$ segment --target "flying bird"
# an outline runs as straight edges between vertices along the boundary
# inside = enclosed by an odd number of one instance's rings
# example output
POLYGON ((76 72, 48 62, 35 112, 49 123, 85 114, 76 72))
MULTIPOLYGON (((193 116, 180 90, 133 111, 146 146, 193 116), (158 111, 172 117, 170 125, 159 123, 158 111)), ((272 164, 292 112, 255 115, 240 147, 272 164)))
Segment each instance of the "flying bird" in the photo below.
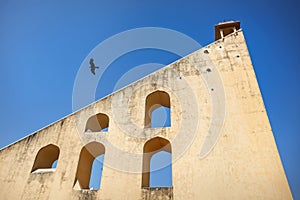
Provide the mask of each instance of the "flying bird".
POLYGON ((90 69, 93 75, 94 74, 95 76, 95 69, 100 67, 96 66, 95 67, 94 60, 92 57, 89 62, 90 64, 90 69))

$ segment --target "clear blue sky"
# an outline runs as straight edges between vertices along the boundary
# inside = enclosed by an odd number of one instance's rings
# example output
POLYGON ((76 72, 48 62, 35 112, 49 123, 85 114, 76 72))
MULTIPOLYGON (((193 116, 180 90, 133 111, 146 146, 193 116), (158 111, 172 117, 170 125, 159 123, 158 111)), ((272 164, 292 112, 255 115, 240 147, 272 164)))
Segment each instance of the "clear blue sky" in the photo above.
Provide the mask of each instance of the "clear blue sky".
MULTIPOLYGON (((300 11, 298 11, 299 5, 296 0, 276 1, 272 0, 260 1, 178 1, 174 0, 156 1, 60 1, 54 0, 32 1, 0 0, 0 120, 0 147, 3 147, 72 112, 72 93, 74 80, 80 65, 90 51, 102 41, 115 34, 133 28, 149 26, 162 27, 173 29, 188 35, 197 41, 203 46, 212 42, 214 38, 213 25, 224 20, 240 20, 246 37, 248 46, 281 157, 295 199, 300 199, 300 147, 299 143, 300 135, 300 81, 299 30, 300 11)), ((110 93, 115 83, 109 78, 114 75, 118 76, 138 63, 157 62, 167 64, 175 60, 176 56, 163 52, 149 51, 132 53, 122 64, 122 59, 116 61, 97 90, 97 98, 110 93)))

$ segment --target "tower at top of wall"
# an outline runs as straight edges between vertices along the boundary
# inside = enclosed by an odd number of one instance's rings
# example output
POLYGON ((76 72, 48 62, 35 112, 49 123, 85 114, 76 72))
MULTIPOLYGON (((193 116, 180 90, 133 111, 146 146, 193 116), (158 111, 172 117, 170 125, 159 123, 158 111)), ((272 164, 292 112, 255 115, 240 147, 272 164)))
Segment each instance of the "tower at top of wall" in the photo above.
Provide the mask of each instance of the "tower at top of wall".
POLYGON ((230 34, 235 32, 240 29, 240 22, 238 21, 224 21, 226 22, 221 22, 216 25, 215 26, 215 40, 223 39, 225 37, 230 34))

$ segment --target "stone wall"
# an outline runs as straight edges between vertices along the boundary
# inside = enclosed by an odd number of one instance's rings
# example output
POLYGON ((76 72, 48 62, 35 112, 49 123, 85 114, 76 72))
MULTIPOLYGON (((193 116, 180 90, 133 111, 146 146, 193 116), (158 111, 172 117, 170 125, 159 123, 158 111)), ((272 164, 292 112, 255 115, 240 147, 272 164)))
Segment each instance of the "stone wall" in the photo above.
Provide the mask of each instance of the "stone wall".
POLYGON ((0 199, 47 199, 52 200, 65 199, 175 199, 179 200, 188 199, 292 199, 292 197, 279 155, 255 75, 242 31, 235 32, 177 61, 113 94, 90 105, 5 148, 0 151, 0 199), (173 187, 166 189, 142 189, 143 150, 145 143, 156 136, 169 141, 171 145, 173 187), (81 150, 87 144, 94 141, 102 144, 105 148, 105 157, 100 191, 82 190, 76 183, 76 174, 81 150), (156 91, 163 91, 169 94, 170 98, 171 118, 171 127, 154 129, 145 127, 145 100, 147 96, 156 91), (40 149, 50 144, 57 146, 60 151, 57 166, 55 172, 41 173, 31 173, 36 156, 40 149), (108 132, 86 132, 86 124, 88 119, 98 113, 104 113, 110 118, 108 132), (215 77, 220 77, 222 84, 215 84, 215 77), (216 136, 216 128, 221 125, 220 134, 216 136), (220 117, 224 109, 224 122, 220 117), (222 99, 222 91, 226 98, 222 99))

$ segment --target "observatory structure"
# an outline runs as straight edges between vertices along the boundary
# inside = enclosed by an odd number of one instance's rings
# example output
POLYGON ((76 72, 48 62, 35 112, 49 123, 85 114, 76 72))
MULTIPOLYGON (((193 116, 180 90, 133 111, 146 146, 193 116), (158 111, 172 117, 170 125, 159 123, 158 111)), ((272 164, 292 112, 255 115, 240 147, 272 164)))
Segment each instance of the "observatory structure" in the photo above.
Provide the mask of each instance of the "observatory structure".
POLYGON ((183 200, 216 199, 293 199, 277 148, 243 33, 238 22, 229 21, 215 25, 215 38, 214 42, 105 97, 0 150, 0 199, 6 200, 17 199, 27 200, 32 199, 43 199, 56 200, 60 199, 121 200, 127 199, 132 200, 169 199, 183 200), (151 187, 152 172, 150 165, 152 157, 162 151, 171 155, 171 185, 167 187, 151 187), (153 128, 151 124, 153 119, 152 112, 162 106, 170 109, 170 126, 153 128), (91 188, 90 183, 94 160, 103 155, 103 162, 100 188, 91 188))

